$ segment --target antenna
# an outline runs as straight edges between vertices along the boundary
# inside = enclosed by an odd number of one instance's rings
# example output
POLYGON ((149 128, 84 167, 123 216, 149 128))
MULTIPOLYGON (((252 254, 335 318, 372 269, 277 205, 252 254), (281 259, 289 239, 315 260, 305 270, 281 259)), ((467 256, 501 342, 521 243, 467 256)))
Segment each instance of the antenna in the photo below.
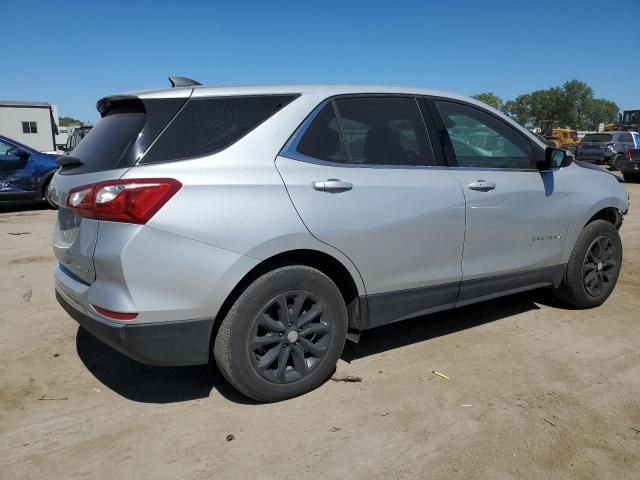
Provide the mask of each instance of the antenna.
POLYGON ((174 88, 178 87, 195 86, 202 85, 202 84, 196 81, 186 77, 168 77, 173 89, 174 88))

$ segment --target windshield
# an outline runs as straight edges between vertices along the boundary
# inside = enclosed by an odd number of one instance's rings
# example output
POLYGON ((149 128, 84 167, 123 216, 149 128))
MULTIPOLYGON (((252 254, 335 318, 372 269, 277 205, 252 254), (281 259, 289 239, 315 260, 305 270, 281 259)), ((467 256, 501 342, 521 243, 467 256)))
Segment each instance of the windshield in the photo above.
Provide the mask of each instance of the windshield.
POLYGON ((600 133, 602 134, 588 134, 582 139, 581 143, 588 142, 611 142, 612 138, 612 134, 606 134, 600 133))

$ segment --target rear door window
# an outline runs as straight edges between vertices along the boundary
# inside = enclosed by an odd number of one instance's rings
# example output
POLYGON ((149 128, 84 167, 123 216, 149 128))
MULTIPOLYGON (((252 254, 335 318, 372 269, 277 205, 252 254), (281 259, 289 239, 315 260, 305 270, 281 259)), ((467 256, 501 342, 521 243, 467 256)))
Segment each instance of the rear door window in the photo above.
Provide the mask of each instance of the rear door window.
POLYGON ((230 146, 296 98, 296 94, 282 95, 222 97, 200 98, 190 99, 185 106, 158 139, 147 154, 139 162, 145 164, 179 160, 214 154, 230 146))
POLYGON ((368 165, 415 166, 436 165, 424 123, 416 99, 403 97, 363 97, 357 98, 338 99, 335 103, 344 133, 350 163, 368 165))
POLYGON ((320 112, 306 130, 300 140, 297 147, 297 151, 303 155, 328 162, 343 163, 347 163, 346 151, 341 136, 333 105, 329 103, 320 112))

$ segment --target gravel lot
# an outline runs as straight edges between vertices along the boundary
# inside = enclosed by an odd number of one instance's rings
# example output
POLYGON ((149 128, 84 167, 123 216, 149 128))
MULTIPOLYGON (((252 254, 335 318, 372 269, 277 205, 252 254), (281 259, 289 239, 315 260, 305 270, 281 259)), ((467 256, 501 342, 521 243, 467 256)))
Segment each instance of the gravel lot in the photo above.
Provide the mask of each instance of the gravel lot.
POLYGON ((297 399, 270 405, 254 405, 238 395, 212 367, 154 368, 138 365, 93 339, 62 311, 54 299, 50 237, 56 214, 44 206, 0 207, 0 266, 2 274, 0 320, 0 479, 140 478, 251 479, 288 478, 296 474, 309 478, 481 478, 640 478, 640 210, 640 184, 627 184, 633 204, 621 230, 625 252, 622 276, 611 298, 601 308, 585 311, 565 310, 544 292, 527 293, 386 327, 364 334, 359 345, 348 344, 335 374, 361 376, 362 383, 328 382, 318 390, 297 399), (432 368, 447 374, 450 381, 431 374, 432 368))

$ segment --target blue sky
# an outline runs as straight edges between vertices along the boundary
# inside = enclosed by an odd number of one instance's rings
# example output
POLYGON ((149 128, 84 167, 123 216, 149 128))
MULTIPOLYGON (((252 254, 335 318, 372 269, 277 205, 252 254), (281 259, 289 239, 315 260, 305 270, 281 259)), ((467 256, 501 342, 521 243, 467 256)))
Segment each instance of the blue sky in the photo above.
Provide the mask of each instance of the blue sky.
POLYGON ((441 89, 464 94, 491 91, 506 99, 537 89, 547 88, 575 78, 589 83, 597 96, 614 100, 621 109, 640 106, 640 0, 596 1, 446 0, 405 2, 343 1, 286 2, 142 1, 68 2, 0 0, 2 71, 0 78, 1 99, 47 101, 57 104, 61 115, 88 120, 96 119, 95 102, 104 95, 139 89, 168 86, 167 75, 187 76, 208 84, 237 84, 313 82, 398 84, 441 89))

